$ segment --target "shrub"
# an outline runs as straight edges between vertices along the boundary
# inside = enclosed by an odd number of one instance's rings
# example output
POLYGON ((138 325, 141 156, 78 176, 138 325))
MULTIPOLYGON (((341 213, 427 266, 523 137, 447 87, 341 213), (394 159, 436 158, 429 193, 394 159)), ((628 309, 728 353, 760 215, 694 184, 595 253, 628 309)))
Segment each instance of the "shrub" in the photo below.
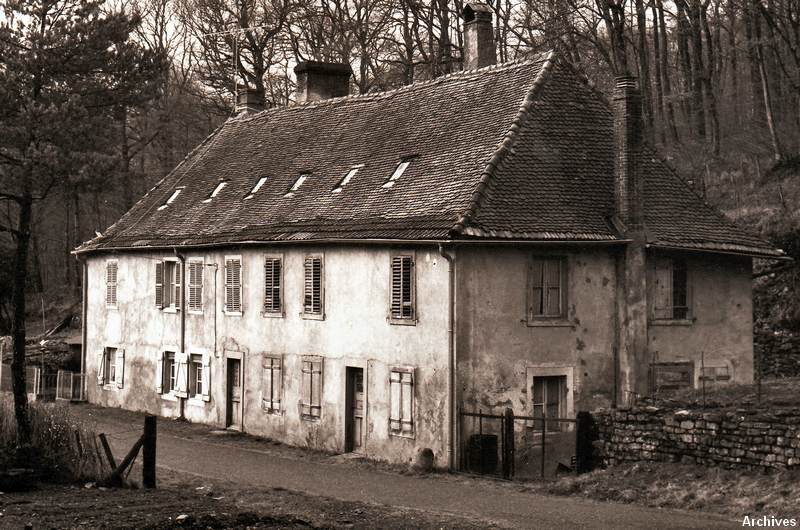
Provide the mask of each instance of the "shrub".
POLYGON ((20 465, 34 469, 41 477, 52 480, 96 480, 103 473, 95 434, 80 421, 72 417, 66 404, 36 402, 30 403, 28 409, 32 432, 32 445, 27 462, 17 462, 18 458, 16 443, 16 424, 13 407, 13 398, 9 395, 0 397, 0 469, 20 465))

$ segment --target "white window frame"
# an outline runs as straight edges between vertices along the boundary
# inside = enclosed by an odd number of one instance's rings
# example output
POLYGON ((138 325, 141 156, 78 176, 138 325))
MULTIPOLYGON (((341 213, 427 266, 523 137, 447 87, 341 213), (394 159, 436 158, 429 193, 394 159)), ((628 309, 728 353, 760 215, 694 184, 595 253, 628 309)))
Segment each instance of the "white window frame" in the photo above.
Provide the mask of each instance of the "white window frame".
POLYGON ((278 354, 262 353, 262 374, 260 396, 260 400, 261 408, 265 413, 282 415, 284 410, 283 399, 284 390, 283 388, 284 360, 282 355, 278 354), (265 395, 267 394, 266 381, 268 376, 269 378, 269 396, 265 395), (277 381, 277 391, 276 388, 276 379, 277 381))
MULTIPOLYGON (((302 318, 313 320, 325 320, 325 261, 323 253, 309 253, 304 255, 303 260, 303 284, 301 305, 302 309, 300 314, 302 318), (320 310, 318 313, 314 312, 306 312, 306 286, 308 281, 306 277, 306 261, 310 259, 320 259, 320 277, 319 288, 320 310)), ((313 276, 311 281, 313 282, 313 276)))
POLYGON ((284 317, 285 293, 286 292, 284 278, 285 263, 283 254, 277 253, 268 253, 263 255, 264 261, 264 288, 263 293, 264 299, 262 305, 262 316, 273 318, 280 318, 284 317), (267 294, 266 269, 268 260, 277 260, 280 264, 280 273, 278 277, 279 301, 279 306, 277 311, 266 311, 267 294))
POLYGON ((224 257, 223 278, 223 285, 224 297, 223 304, 224 314, 227 316, 242 316, 245 308, 244 291, 244 273, 245 269, 242 255, 227 255, 224 257), (228 309, 228 288, 227 277, 228 261, 239 260, 239 281, 238 288, 239 290, 240 306, 238 311, 232 311, 228 309))
POLYGON ((119 273, 119 263, 117 259, 108 259, 106 262, 106 271, 105 275, 106 283, 106 307, 110 309, 118 309, 118 295, 119 273), (114 267, 114 278, 112 282, 109 278, 109 271, 112 264, 114 267), (113 299, 113 302, 109 303, 109 298, 113 299), (113 297, 109 295, 113 293, 113 297))
POLYGON ((158 208, 159 211, 166 209, 169 205, 173 203, 181 193, 186 186, 179 186, 173 190, 173 192, 167 200, 160 206, 158 208))
POLYGON ((324 359, 322 356, 310 355, 301 356, 301 377, 299 406, 301 419, 308 421, 319 421, 322 417, 322 410, 324 390, 324 359), (318 389, 316 395, 314 392, 314 374, 318 374, 318 389), (314 364, 319 364, 319 371, 314 371, 314 364), (314 409, 318 412, 314 415, 314 409), (308 376, 308 383, 305 382, 308 376), (308 389, 308 396, 305 390, 308 389), (308 368, 305 363, 309 363, 308 368))
POLYGON ((185 291, 187 299, 186 304, 187 313, 198 315, 202 315, 204 311, 204 287, 205 265, 203 258, 191 258, 186 261, 186 287, 185 291), (199 265, 200 274, 199 275, 200 282, 192 284, 192 265, 199 265), (199 308, 192 305, 192 292, 193 288, 199 287, 199 293, 196 295, 199 302, 199 308))
POLYGON ((364 167, 364 164, 359 164, 351 167, 345 175, 337 184, 332 191, 332 193, 341 193, 343 190, 356 175, 360 169, 364 167))
POLYGON ((177 387, 177 380, 175 386, 166 390, 173 377, 172 372, 174 371, 176 380, 177 378, 177 366, 176 364, 180 349, 175 345, 167 345, 162 348, 158 355, 156 367, 156 373, 160 380, 160 385, 156 384, 157 390, 162 399, 169 401, 177 401, 177 397, 175 394, 175 387, 177 387), (169 354, 173 354, 173 369, 170 374, 166 374, 166 365, 169 354))
POLYGON ((284 198, 289 198, 293 197, 295 193, 311 176, 311 172, 303 172, 294 182, 289 189, 284 195, 284 198))
POLYGON ((404 159, 399 162, 391 176, 386 180, 382 186, 384 188, 392 188, 395 184, 402 176, 406 171, 410 165, 413 159, 407 158, 409 159, 404 159))
POLYGON ((223 181, 219 181, 217 185, 208 197, 201 202, 203 203, 209 203, 227 186, 227 181, 221 180, 223 181))
POLYGON ((154 283, 156 291, 156 307, 161 311, 167 313, 176 313, 180 310, 181 304, 181 298, 184 294, 183 283, 185 280, 180 260, 175 257, 167 257, 157 260, 154 270, 155 279, 154 283), (169 283, 165 282, 168 267, 172 268, 172 273, 169 277, 169 283), (159 282, 157 275, 157 268, 160 263, 162 274, 159 282), (159 285, 161 288, 161 300, 159 305, 157 292, 159 285), (180 282, 176 282, 176 276, 175 271, 179 271, 181 277, 180 282), (165 304, 165 295, 169 292, 169 305, 165 304))
POLYGON ((97 377, 97 383, 105 390, 116 390, 124 388, 125 362, 125 349, 116 344, 106 344, 102 349, 98 356, 97 377))
POLYGON ((416 385, 415 368, 410 366, 391 366, 389 373, 389 421, 388 426, 390 435, 408 438, 414 438, 416 433, 416 385), (405 410, 407 403, 411 410, 405 410))
MULTIPOLYGON (((389 302, 390 300, 388 320, 391 324, 402 325, 416 325, 418 320, 417 303, 417 299, 416 256, 414 251, 408 252, 394 252, 390 254, 389 295, 389 302), (394 312, 395 296, 394 273, 394 263, 397 258, 403 259, 406 258, 410 259, 410 265, 411 271, 410 280, 411 314, 409 317, 395 316, 394 312)), ((403 302, 401 293, 401 313, 403 302)), ((402 277, 400 289, 402 290, 402 277)))

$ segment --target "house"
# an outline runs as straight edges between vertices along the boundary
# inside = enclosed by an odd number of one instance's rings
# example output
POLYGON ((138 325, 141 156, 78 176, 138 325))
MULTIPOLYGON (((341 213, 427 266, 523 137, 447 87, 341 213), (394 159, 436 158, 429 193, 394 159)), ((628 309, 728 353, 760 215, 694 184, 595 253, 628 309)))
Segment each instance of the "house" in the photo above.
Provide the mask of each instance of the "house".
POLYGON ((609 102, 558 52, 495 66, 490 14, 478 4, 465 7, 465 51, 468 70, 386 92, 347 96, 350 68, 322 63, 298 64, 298 104, 263 110, 263 98, 243 93, 238 114, 230 118, 106 232, 75 250, 85 264, 85 367, 88 401, 241 430, 292 444, 333 451, 356 451, 373 458, 406 463, 425 447, 433 450, 438 466, 455 465, 461 446, 456 427, 456 409, 498 411, 510 406, 519 414, 568 417, 578 410, 624 403, 633 395, 704 381, 750 382, 753 378, 751 270, 753 258, 782 258, 782 252, 731 223, 701 199, 642 139, 639 96, 634 78, 621 77, 609 102))

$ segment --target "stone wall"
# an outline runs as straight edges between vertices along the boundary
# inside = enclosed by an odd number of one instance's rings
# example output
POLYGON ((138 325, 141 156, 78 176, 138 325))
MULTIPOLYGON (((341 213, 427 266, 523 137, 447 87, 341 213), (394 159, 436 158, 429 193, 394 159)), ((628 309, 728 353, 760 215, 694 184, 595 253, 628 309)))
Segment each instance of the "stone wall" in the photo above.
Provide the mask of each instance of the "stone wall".
POLYGON ((712 412, 662 409, 654 407, 600 411, 594 414, 599 430, 599 444, 603 465, 612 465, 635 461, 653 461, 695 463, 703 465, 753 469, 789 467, 800 468, 800 409, 769 412, 737 411, 716 411, 712 412))
POLYGON ((756 359, 762 359, 762 377, 800 377, 800 334, 786 331, 773 331, 768 329, 756 328, 754 334, 754 350, 756 359))

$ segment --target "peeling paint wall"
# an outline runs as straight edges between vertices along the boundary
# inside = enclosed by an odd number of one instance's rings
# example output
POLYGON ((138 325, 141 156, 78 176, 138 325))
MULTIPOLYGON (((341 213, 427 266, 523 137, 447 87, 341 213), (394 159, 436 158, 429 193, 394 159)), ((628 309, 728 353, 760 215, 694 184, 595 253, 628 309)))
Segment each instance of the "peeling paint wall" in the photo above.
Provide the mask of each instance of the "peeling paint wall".
MULTIPOLYGON (((211 401, 186 400, 184 415, 191 421, 225 427, 226 417, 226 369, 228 357, 241 356, 243 369, 243 430, 295 445, 338 452, 345 450, 345 375, 347 366, 363 368, 366 400, 365 440, 362 452, 368 457, 396 462, 410 462, 422 447, 434 450, 437 466, 446 466, 448 353, 447 306, 448 265, 433 246, 401 249, 416 254, 417 325, 392 325, 387 320, 390 304, 390 258, 394 249, 387 247, 327 246, 287 246, 186 253, 185 257, 204 259, 203 314, 186 314, 186 353, 209 353, 211 401), (414 366, 414 438, 389 435, 389 369, 394 366, 414 366), (324 320, 302 319, 303 259, 309 253, 324 253, 324 320), (299 409, 303 355, 323 356, 322 413, 318 421, 301 420, 299 409), (264 256, 282 253, 284 261, 284 317, 278 318, 261 316, 264 287, 264 256), (283 412, 270 415, 261 409, 262 353, 283 356, 283 412), (224 315, 224 256, 243 256, 243 316, 224 315)), ((90 402, 173 417, 179 416, 179 401, 176 397, 156 393, 156 360, 163 350, 180 351, 180 312, 169 313, 155 307, 155 260, 174 257, 171 253, 138 252, 113 255, 118 261, 118 309, 105 307, 105 256, 89 257, 87 368, 88 397, 90 402), (97 385, 98 355, 105 346, 125 348, 125 375, 123 389, 97 385)))

